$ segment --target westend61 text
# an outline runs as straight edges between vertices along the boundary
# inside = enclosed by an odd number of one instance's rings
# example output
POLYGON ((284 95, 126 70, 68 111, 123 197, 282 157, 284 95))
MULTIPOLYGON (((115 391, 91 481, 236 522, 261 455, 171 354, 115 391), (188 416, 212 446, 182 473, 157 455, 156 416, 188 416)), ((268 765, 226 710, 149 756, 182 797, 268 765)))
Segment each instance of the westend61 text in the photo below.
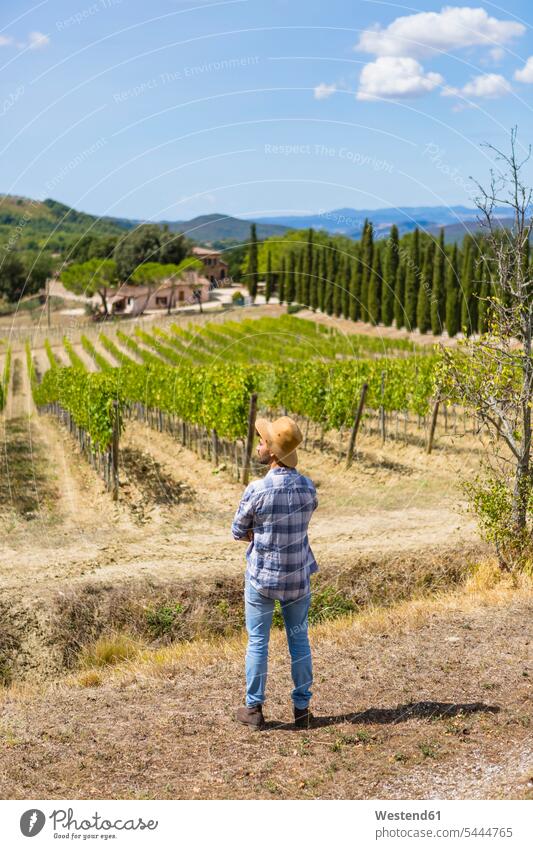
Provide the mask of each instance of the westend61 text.
POLYGON ((421 812, 399 811, 392 812, 380 810, 375 810, 376 819, 381 820, 440 820, 440 810, 435 811, 431 810, 425 810, 421 812))

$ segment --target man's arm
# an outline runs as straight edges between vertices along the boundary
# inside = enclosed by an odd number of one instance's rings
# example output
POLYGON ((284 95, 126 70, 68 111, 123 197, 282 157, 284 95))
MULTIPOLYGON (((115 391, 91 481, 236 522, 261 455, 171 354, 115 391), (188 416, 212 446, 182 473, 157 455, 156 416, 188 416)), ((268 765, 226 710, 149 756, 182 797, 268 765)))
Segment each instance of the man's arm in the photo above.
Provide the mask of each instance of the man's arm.
POLYGON ((253 498, 253 491, 249 485, 242 496, 241 501, 234 517, 231 528, 232 533, 234 540, 242 540, 249 541, 253 540, 254 499, 253 498))

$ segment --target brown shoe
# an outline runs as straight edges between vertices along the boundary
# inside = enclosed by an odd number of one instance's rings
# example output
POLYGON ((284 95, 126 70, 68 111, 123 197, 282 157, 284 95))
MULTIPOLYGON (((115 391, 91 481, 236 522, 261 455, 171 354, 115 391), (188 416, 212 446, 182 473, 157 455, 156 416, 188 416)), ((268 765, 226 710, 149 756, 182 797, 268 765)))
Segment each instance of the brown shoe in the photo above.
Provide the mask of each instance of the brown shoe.
POLYGON ((297 728, 302 728, 307 729, 310 727, 314 717, 313 716, 308 707, 304 708, 298 708, 294 706, 294 723, 297 728))
POLYGON ((261 704, 250 707, 244 706, 238 708, 236 714, 236 720, 251 727, 254 730, 260 730, 264 727, 265 723, 262 711, 262 705, 261 704))

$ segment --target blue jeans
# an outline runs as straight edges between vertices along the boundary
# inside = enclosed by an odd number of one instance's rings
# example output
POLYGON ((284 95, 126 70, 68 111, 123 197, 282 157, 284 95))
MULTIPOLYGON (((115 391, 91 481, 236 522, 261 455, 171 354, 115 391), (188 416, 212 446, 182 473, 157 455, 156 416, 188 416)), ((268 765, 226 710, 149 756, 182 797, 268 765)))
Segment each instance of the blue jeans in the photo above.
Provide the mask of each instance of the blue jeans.
MULTIPOLYGON (((246 573, 245 580, 245 619, 248 636, 248 644, 246 654, 246 705, 250 707, 264 702, 267 675, 269 638, 274 608, 274 600, 259 593, 251 584, 246 573)), ((285 625, 291 661, 291 673, 294 686, 291 695, 295 707, 306 708, 312 695, 310 688, 312 681, 312 661, 308 635, 308 613, 311 597, 310 593, 295 600, 280 602, 285 625)))

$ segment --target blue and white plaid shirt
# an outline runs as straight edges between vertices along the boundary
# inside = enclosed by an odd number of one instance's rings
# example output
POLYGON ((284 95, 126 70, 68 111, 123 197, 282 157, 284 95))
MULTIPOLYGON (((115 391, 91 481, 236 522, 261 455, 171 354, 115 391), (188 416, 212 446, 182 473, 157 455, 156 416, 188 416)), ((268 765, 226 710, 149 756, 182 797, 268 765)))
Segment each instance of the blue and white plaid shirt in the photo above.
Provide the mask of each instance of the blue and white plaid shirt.
POLYGON ((310 593, 310 575, 318 570, 318 565, 310 548, 307 533, 308 525, 313 512, 318 505, 315 486, 309 478, 299 473, 295 468, 276 467, 268 471, 264 478, 253 481, 246 487, 232 524, 232 535, 235 540, 246 539, 249 531, 253 529, 253 539, 246 550, 247 572, 251 585, 265 596, 282 600, 293 600, 310 593))

